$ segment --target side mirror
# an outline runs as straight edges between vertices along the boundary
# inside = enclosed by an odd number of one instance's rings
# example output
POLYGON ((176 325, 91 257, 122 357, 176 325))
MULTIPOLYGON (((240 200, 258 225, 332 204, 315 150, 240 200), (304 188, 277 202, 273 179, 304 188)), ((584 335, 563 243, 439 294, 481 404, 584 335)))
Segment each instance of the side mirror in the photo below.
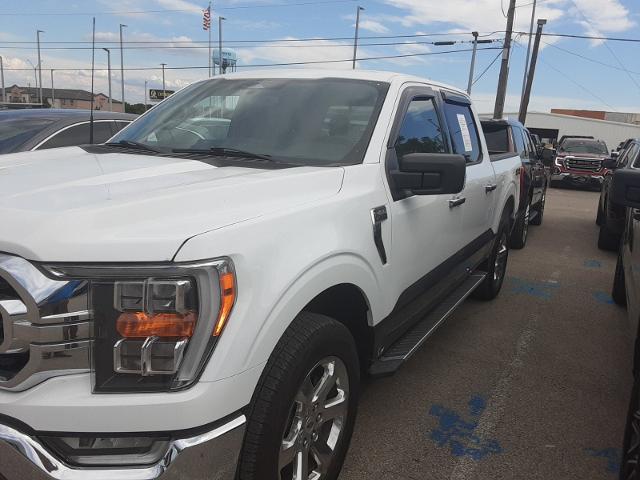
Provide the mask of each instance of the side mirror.
POLYGON ((615 170, 617 166, 617 160, 616 156, 611 158, 607 158, 603 160, 603 167, 609 170, 615 170))
POLYGON ((613 176, 613 199, 614 203, 627 207, 636 208, 640 208, 640 170, 630 169, 625 169, 616 170, 613 176))
POLYGON ((556 155, 556 151, 553 149, 544 148, 542 151, 542 160, 544 165, 550 167, 552 166, 556 155))
POLYGON ((396 189, 410 190, 417 195, 455 194, 463 191, 466 174, 466 160, 463 155, 426 153, 413 153, 402 156, 399 160, 399 171, 392 171, 391 173, 396 189))
POLYGON ((612 159, 616 159, 619 158, 621 152, 613 150, 615 151, 612 151, 610 156, 611 156, 612 159))

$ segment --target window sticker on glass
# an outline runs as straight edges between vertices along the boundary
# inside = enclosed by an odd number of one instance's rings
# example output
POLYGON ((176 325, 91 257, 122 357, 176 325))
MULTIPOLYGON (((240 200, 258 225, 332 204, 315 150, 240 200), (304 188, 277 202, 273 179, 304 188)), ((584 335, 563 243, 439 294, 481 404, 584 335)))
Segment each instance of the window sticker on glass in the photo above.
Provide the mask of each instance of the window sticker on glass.
POLYGON ((457 118, 460 128, 465 150, 465 152, 469 152, 473 150, 470 134, 465 116, 462 114, 457 114, 457 118))

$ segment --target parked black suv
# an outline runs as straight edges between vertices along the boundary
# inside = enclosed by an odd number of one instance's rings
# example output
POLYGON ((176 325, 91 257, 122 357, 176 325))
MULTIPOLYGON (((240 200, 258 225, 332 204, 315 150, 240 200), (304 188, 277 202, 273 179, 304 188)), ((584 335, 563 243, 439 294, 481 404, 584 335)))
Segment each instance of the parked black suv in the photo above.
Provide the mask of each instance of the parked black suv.
MULTIPOLYGON (((619 305, 627 307, 628 316, 632 325, 637 323, 640 316, 640 270, 637 266, 640 262, 640 161, 636 158, 635 162, 629 162, 625 168, 618 169, 613 175, 610 197, 618 205, 626 209, 623 231, 614 278, 612 293, 613 300, 619 305)), ((633 368, 633 384, 624 437, 622 461, 620 472, 620 479, 626 480, 640 478, 640 330, 636 333, 633 368)))
MULTIPOLYGON (((521 190, 519 208, 511 238, 511 247, 518 249, 525 247, 529 224, 540 225, 543 219, 547 188, 550 182, 550 171, 543 162, 543 146, 535 144, 529 132, 519 121, 504 119, 502 120, 481 120, 489 152, 493 155, 505 153, 519 153, 521 157, 523 166, 521 170, 520 181, 521 190)), ((550 157, 549 164, 553 161, 550 157)))
POLYGON ((608 173, 604 176, 596 218, 596 223, 600 228, 598 243, 599 249, 617 251, 624 228, 625 212, 626 210, 624 206, 616 204, 612 196, 612 186, 613 172, 626 168, 630 168, 640 160, 640 140, 636 139, 631 139, 624 144, 626 145, 617 158, 611 158, 604 161, 603 166, 607 169, 608 173))

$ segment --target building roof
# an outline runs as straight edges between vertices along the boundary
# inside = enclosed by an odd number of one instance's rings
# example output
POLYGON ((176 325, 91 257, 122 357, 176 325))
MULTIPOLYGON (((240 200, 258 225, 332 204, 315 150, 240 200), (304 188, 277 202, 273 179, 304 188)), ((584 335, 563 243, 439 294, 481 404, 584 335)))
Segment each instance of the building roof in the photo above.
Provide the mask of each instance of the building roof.
MULTIPOLYGON (((59 99, 66 99, 91 101, 91 92, 79 89, 75 89, 53 88, 54 98, 59 99)), ((31 87, 23 87, 14 84, 14 85, 5 88, 5 91, 8 95, 13 89, 17 88, 23 92, 35 97, 39 96, 39 88, 31 87)), ((51 98, 52 96, 51 88, 42 88, 44 98, 51 98)), ((108 96, 98 91, 94 96, 102 95, 108 98, 108 96)), ((122 102, 112 99, 113 103, 119 104, 122 102)))

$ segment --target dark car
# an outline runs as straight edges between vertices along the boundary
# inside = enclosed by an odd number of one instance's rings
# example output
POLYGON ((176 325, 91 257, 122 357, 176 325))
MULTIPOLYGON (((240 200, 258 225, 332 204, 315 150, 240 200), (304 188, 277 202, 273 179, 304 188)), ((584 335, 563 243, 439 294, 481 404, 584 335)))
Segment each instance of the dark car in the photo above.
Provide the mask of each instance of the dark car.
MULTIPOLYGON (((627 167, 616 170, 613 176, 611 193, 613 200, 616 204, 626 208, 623 233, 618 256, 614 277, 612 296, 616 304, 627 307, 628 317, 632 325, 637 324, 640 317, 640 270, 638 266, 640 262, 640 161, 636 158, 635 162, 629 162, 627 167)), ((620 478, 625 480, 640 478, 640 330, 636 332, 633 367, 633 383, 625 430, 620 478)))
POLYGON ((520 195, 519 208, 511 238, 511 246, 516 249, 523 248, 526 243, 529 224, 540 225, 543 219, 547 188, 550 182, 550 173, 542 161, 542 146, 536 146, 529 132, 520 122, 508 119, 496 120, 482 120, 482 125, 489 153, 493 155, 505 153, 519 153, 522 160, 523 167, 520 172, 520 195))
POLYGON ((605 160, 604 164, 609 173, 605 175, 599 201, 596 219, 596 223, 600 228, 598 242, 598 248, 605 250, 616 251, 619 246, 621 237, 624 230, 625 210, 624 206, 616 204, 612 196, 612 181, 613 177, 612 172, 631 167, 639 161, 640 157, 640 140, 636 139, 631 139, 625 143, 625 148, 620 153, 618 157, 605 160))
POLYGON ((604 160, 610 157, 607 146, 603 141, 587 138, 568 137, 558 145, 552 177, 553 183, 562 183, 573 186, 592 187, 600 189, 607 171, 604 165, 604 160))
MULTIPOLYGON (((0 154, 86 144, 90 143, 89 110, 61 109, 28 109, 26 110, 10 110, 0 111, 0 154)), ((113 112, 94 111, 94 120, 93 143, 103 143, 135 119, 136 115, 113 112)))

